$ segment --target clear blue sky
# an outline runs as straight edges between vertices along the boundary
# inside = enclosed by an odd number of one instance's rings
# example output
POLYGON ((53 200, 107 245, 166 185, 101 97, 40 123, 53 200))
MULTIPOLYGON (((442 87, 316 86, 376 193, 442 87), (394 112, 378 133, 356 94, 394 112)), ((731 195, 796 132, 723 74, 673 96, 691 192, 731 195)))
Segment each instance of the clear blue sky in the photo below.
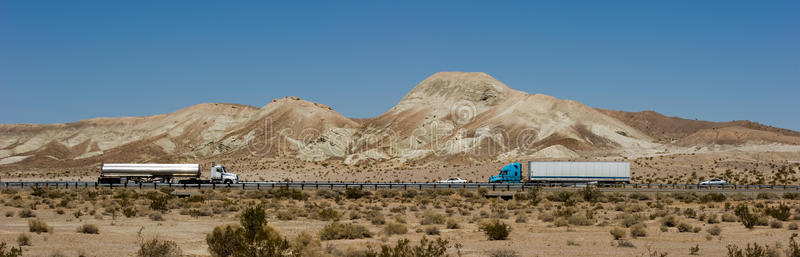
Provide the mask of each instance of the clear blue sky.
POLYGON ((372 117, 387 111, 417 83, 437 71, 483 71, 519 90, 579 101, 590 106, 630 111, 653 110, 669 115, 718 121, 746 119, 800 131, 800 1, 491 1, 482 2, 466 1, 334 1, 320 2, 284 1, 0 1, 0 123, 46 123, 75 121, 100 116, 134 116, 167 113, 202 102, 240 103, 260 107, 277 97, 295 96, 329 105, 347 117, 372 117))

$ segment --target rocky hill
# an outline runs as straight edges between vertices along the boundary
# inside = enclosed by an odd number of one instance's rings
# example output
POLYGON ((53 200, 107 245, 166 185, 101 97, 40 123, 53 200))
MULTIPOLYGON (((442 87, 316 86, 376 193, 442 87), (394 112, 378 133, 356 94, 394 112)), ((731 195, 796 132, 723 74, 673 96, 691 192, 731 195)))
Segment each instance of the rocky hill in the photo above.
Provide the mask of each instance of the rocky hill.
POLYGON ((634 113, 591 108, 574 101, 518 91, 484 73, 439 72, 422 81, 391 109, 378 117, 365 119, 349 119, 322 104, 305 101, 295 97, 276 99, 261 108, 232 104, 200 104, 168 114, 143 117, 99 118, 64 124, 35 125, 25 124, 0 124, 0 169, 28 169, 46 167, 94 166, 101 162, 157 162, 194 161, 225 158, 246 162, 277 158, 355 165, 365 163, 401 164, 406 163, 482 163, 513 160, 641 157, 669 152, 687 152, 699 149, 717 149, 709 146, 800 145, 800 133, 747 121, 717 122, 697 121, 665 116, 649 111, 634 113))

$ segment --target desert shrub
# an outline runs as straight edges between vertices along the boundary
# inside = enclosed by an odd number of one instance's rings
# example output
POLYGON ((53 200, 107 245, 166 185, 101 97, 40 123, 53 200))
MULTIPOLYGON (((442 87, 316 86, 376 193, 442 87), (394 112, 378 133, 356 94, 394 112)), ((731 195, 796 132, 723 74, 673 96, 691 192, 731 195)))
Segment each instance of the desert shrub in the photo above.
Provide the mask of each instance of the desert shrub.
POLYGON ((688 218, 696 218, 697 216, 697 214, 695 210, 691 208, 687 208, 683 210, 683 215, 688 218))
POLYGON ((768 246, 762 246, 757 243, 753 243, 752 245, 748 243, 745 249, 741 249, 735 245, 728 245, 727 248, 728 251, 727 256, 730 257, 757 257, 780 256, 776 249, 773 249, 768 246))
POLYGON ((273 197, 277 199, 290 199, 302 201, 307 200, 309 196, 305 193, 298 189, 283 187, 279 187, 281 188, 272 189, 269 191, 272 196, 273 197))
POLYGON ((361 198, 370 194, 369 192, 358 188, 347 188, 344 192, 345 197, 349 199, 357 199, 361 198))
POLYGON ((91 234, 99 234, 99 229, 97 225, 91 224, 85 224, 78 227, 77 230, 78 233, 91 234))
POLYGON ((702 227, 698 226, 694 226, 696 227, 693 227, 691 231, 694 233, 699 233, 702 229, 702 227))
POLYGON ((162 221, 164 220, 161 214, 162 213, 156 212, 151 212, 148 216, 151 220, 156 221, 162 221))
POLYGON ((710 224, 714 224, 719 223, 718 215, 714 214, 710 214, 706 220, 707 223, 710 224))
POLYGON ((365 226, 350 223, 346 223, 332 222, 324 227, 320 230, 319 235, 321 240, 353 239, 368 238, 372 236, 365 226))
POLYGON ((148 197, 151 201, 149 206, 151 210, 165 211, 169 210, 168 206, 171 195, 165 194, 161 194, 154 192, 153 193, 155 194, 149 194, 148 197))
POLYGON ((439 235, 440 233, 440 231, 438 227, 434 226, 426 226, 424 230, 425 234, 430 235, 439 235))
POLYGON ((228 256, 288 256, 291 250, 288 240, 281 236, 280 232, 267 224, 266 215, 262 206, 257 206, 244 209, 240 215, 239 220, 239 224, 235 224, 215 227, 211 233, 206 236, 206 241, 209 247, 209 251, 212 255, 217 257, 228 256))
POLYGON ((375 210, 373 210, 366 213, 367 217, 373 225, 382 225, 386 223, 385 217, 382 212, 375 210))
POLYGON ((38 218, 34 219, 29 219, 28 222, 29 228, 29 232, 34 232, 38 234, 42 233, 43 232, 48 232, 52 231, 52 227, 49 227, 47 223, 44 221, 38 218))
POLYGON ((632 238, 644 237, 647 235, 646 230, 643 224, 639 223, 640 224, 636 224, 630 227, 630 234, 632 238))
POLYGON ((777 199, 779 198, 777 194, 769 192, 760 192, 762 193, 758 193, 756 197, 758 199, 770 200, 777 199))
POLYGON ((29 235, 25 233, 21 233, 17 238, 16 240, 19 246, 27 246, 31 245, 31 240, 29 235))
POLYGON ((447 218, 442 214, 431 212, 433 211, 429 211, 424 214, 424 218, 420 221, 421 225, 440 224, 445 224, 447 218))
POLYGON ((678 226, 678 219, 674 215, 670 215, 662 218, 661 222, 662 226, 671 227, 675 227, 677 224, 678 226))
POLYGON ((702 203, 715 202, 724 202, 727 198, 724 194, 720 193, 715 193, 711 192, 713 193, 708 193, 701 196, 699 201, 702 203))
POLYGON ((569 202, 573 202, 574 204, 574 200, 572 198, 574 194, 573 192, 569 191, 562 191, 560 192, 551 194, 546 197, 549 201, 558 202, 562 202, 566 203, 569 202))
POLYGON ((558 227, 562 227, 570 225, 566 218, 560 217, 554 221, 554 226, 558 227))
POLYGON ((677 225, 678 232, 690 232, 692 230, 692 226, 687 223, 682 222, 677 225))
POLYGON ((795 200, 800 199, 800 193, 794 192, 787 192, 783 194, 783 198, 786 199, 791 200, 795 200))
POLYGON ((601 192, 594 187, 592 186, 585 186, 583 190, 579 191, 583 199, 588 202, 593 202, 591 203, 597 202, 598 199, 603 196, 602 192, 601 192))
POLYGON ((446 223, 446 228, 449 229, 459 229, 460 227, 460 226, 457 220, 453 219, 448 219, 446 223))
POLYGON ((124 207, 122 211, 124 216, 128 218, 133 217, 135 217, 137 213, 137 210, 133 207, 124 207))
POLYGON ((323 209, 318 212, 318 216, 319 220, 326 221, 331 221, 329 220, 337 221, 340 219, 341 215, 339 212, 331 208, 326 208, 324 209, 323 209))
POLYGON ((5 213, 5 217, 13 217, 15 214, 16 213, 12 210, 7 211, 5 213))
POLYGON ((489 240, 505 240, 509 236, 511 229, 508 225, 498 220, 494 220, 494 221, 483 224, 481 228, 487 236, 489 240))
POLYGON ((583 226, 588 226, 593 224, 593 222, 584 215, 582 214, 574 214, 567 219, 568 223, 572 225, 583 226))
POLYGON ((276 217, 280 220, 292 220, 294 219, 294 215, 289 211, 283 210, 276 212, 276 217))
POLYGON ((22 256, 22 251, 21 247, 10 247, 7 252, 6 250, 7 244, 4 242, 0 242, 0 257, 18 257, 22 256))
POLYGON ((769 206, 765 208, 764 209, 765 214, 771 216, 776 219, 783 221, 787 221, 791 216, 791 208, 785 204, 781 203, 779 206, 775 207, 771 207, 769 206))
POLYGON ((798 230, 798 224, 793 222, 791 222, 787 227, 788 230, 798 230))
POLYGON ((699 244, 695 244, 697 245, 690 247, 690 255, 698 255, 700 250, 699 244))
POLYGON ((487 251, 487 255, 490 257, 518 257, 519 255, 517 252, 511 249, 496 249, 488 252, 487 251))
POLYGON ((773 220, 769 222, 769 227, 777 229, 777 228, 781 228, 783 227, 783 223, 779 220, 773 220))
POLYGON ((749 208, 745 205, 744 204, 740 204, 736 206, 734 213, 746 228, 751 229, 757 224, 758 220, 758 215, 751 213, 749 208))
POLYGON ((720 235, 722 231, 721 227, 714 225, 715 226, 710 226, 706 231, 711 235, 716 236, 720 235))
POLYGON ((617 215, 616 219, 620 220, 620 225, 627 227, 630 227, 636 224, 640 223, 645 220, 645 217, 641 215, 635 214, 626 213, 622 213, 618 215, 617 215))
POLYGON ((394 222, 390 222, 385 225, 385 226, 383 230, 385 234, 389 236, 394 235, 406 234, 408 230, 406 226, 403 224, 394 222))
POLYGON ((18 216, 21 218, 27 218, 36 217, 36 216, 31 209, 25 208, 18 212, 18 216))
POLYGON ((407 239, 402 239, 398 240, 395 246, 383 245, 381 246, 379 251, 368 248, 363 254, 363 256, 376 257, 435 257, 448 256, 446 254, 447 248, 451 245, 449 241, 438 237, 436 240, 429 240, 424 236, 420 241, 418 245, 414 246, 410 246, 410 241, 407 239))
POLYGON ((176 242, 168 240, 160 240, 154 238, 141 243, 136 255, 139 257, 178 257, 182 256, 182 251, 176 242))
POLYGON ((627 231, 623 228, 617 227, 613 227, 609 232, 615 240, 619 240, 624 238, 627 233, 627 231))
POLYGON ((722 216, 721 220, 724 222, 737 222, 738 220, 737 216, 733 214, 729 213, 724 213, 722 216))

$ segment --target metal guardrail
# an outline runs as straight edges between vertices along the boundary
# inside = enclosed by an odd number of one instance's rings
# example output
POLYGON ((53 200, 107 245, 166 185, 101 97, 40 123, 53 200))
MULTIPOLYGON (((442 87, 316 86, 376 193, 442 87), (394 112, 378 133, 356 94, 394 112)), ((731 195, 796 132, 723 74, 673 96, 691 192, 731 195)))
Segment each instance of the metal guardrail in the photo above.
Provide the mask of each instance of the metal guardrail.
MULTIPOLYGON (((247 182, 233 184, 191 184, 169 183, 139 183, 113 184, 79 181, 53 181, 31 182, 0 182, 0 188, 32 188, 36 187, 51 188, 108 188, 155 189, 164 187, 179 189, 215 189, 219 188, 242 189, 257 189, 290 188, 305 190, 330 189, 340 189, 355 188, 371 190, 386 189, 415 189, 419 190, 426 189, 475 189, 484 188, 494 191, 524 191, 530 188, 581 188, 589 185, 582 183, 418 183, 348 182, 304 181, 294 181, 290 182, 282 181, 247 182)), ((790 191, 800 191, 800 185, 710 185, 688 184, 600 184, 590 186, 611 191, 615 189, 648 189, 653 191, 700 190, 739 191, 757 190, 790 191)))

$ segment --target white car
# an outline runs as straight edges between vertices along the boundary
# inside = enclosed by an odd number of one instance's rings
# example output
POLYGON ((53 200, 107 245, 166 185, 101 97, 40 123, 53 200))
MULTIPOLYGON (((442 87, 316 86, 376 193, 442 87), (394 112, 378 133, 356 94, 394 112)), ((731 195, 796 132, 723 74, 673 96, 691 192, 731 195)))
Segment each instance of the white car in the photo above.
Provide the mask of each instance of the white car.
POLYGON ((439 183, 466 183, 469 181, 456 177, 451 177, 450 178, 443 180, 437 182, 439 183))
POLYGON ((698 183, 701 185, 724 185, 728 183, 726 181, 721 179, 714 178, 712 179, 698 183))

